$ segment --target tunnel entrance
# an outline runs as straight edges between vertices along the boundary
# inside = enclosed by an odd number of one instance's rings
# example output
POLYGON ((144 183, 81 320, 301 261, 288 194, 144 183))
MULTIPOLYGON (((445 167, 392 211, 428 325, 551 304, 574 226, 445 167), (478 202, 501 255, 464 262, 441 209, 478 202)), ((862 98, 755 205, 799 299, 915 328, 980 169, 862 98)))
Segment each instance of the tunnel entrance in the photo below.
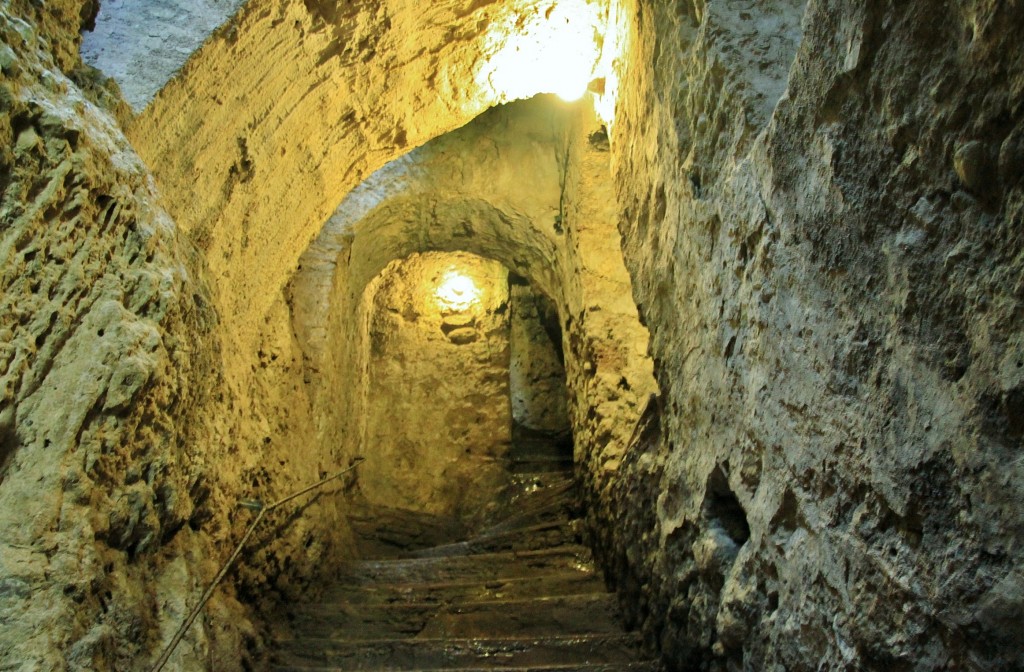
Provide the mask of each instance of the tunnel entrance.
POLYGON ((573 441, 568 409, 568 396, 561 329, 557 308, 551 299, 531 286, 527 279, 510 272, 509 281, 510 321, 510 392, 512 411, 512 470, 524 473, 546 469, 554 470, 571 467, 573 456, 573 441))
MULTIPOLYGON (((540 96, 490 109, 465 126, 438 137, 381 167, 344 198, 302 257, 288 297, 322 447, 332 461, 365 457, 357 475, 363 505, 459 521, 471 529, 492 517, 503 489, 527 482, 527 475, 572 470, 588 492, 604 492, 622 463, 634 420, 656 387, 648 356, 648 333, 639 322, 619 244, 614 193, 609 179, 607 143, 590 141, 603 127, 591 109, 540 96)), ((353 528, 362 529, 366 511, 356 502, 353 528)), ((379 529, 388 527, 389 512, 378 512, 379 529)))
MULTIPOLYGON (((602 126, 590 110, 541 97, 493 108, 462 128, 440 136, 381 167, 344 198, 302 258, 288 296, 322 444, 334 460, 364 457, 344 498, 345 550, 342 585, 369 585, 374 595, 400 594, 431 603, 410 605, 409 614, 434 611, 430 619, 396 623, 402 636, 423 636, 446 648, 456 627, 454 616, 476 612, 479 605, 448 601, 448 587, 468 588, 500 614, 493 630, 465 626, 473 639, 492 635, 498 647, 533 650, 512 621, 545 625, 555 649, 572 642, 572 652, 538 654, 536 662, 563 666, 602 648, 609 633, 586 617, 571 629, 550 621, 552 600, 565 598, 568 612, 581 615, 608 596, 583 539, 601 514, 592 493, 605 493, 622 464, 636 417, 656 387, 647 353, 648 334, 639 321, 619 246, 615 196, 609 180, 607 143, 588 141, 602 126), (549 569, 560 576, 528 577, 529 568, 549 569), (536 601, 502 601, 522 589, 536 601), (443 583, 442 610, 435 611, 436 588, 443 583), (376 578, 394 571, 396 577, 378 582, 376 578), (488 575, 478 586, 478 569, 488 575)), ((633 660, 636 640, 616 631, 608 659, 633 660)), ((315 652, 320 624, 295 633, 315 652)), ((412 642, 387 640, 396 666, 412 642)), ((346 638, 368 632, 346 629, 346 638)))
POLYGON ((365 462, 360 471, 359 490, 367 508, 381 507, 444 518, 468 532, 494 517, 510 487, 520 486, 529 475, 571 469, 572 455, 562 341, 557 311, 552 301, 497 261, 464 252, 424 252, 391 262, 364 288, 360 311, 364 340, 360 387, 363 391, 362 443, 365 462))

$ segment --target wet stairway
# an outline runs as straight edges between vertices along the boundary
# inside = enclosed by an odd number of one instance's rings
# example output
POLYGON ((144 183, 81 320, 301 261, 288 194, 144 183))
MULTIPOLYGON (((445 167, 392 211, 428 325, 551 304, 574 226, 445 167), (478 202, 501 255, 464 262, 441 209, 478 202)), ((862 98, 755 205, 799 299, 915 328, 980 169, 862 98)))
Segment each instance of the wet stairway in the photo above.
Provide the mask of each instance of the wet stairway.
POLYGON ((607 592, 587 547, 580 545, 570 464, 551 447, 527 441, 515 450, 510 466, 515 475, 499 520, 461 541, 441 541, 459 538, 457 523, 399 511, 367 510, 355 522, 365 541, 364 555, 378 558, 355 563, 318 602, 292 606, 275 627, 274 672, 349 670, 486 670, 584 671, 659 670, 657 663, 643 659, 638 635, 624 632, 618 622, 615 596, 607 592))

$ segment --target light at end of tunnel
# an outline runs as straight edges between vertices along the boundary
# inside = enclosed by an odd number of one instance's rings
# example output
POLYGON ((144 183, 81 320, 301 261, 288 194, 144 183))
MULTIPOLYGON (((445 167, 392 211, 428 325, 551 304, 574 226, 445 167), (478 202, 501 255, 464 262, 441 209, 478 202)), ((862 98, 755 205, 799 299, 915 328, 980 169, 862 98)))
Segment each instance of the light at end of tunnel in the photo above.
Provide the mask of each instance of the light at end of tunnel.
POLYGON ((489 37, 493 54, 478 73, 477 79, 481 86, 493 88, 501 99, 510 100, 532 97, 538 93, 554 93, 567 102, 577 100, 585 94, 601 54, 600 42, 603 23, 597 4, 583 0, 560 0, 544 12, 524 12, 514 25, 495 25, 489 37))
POLYGON ((463 311, 479 301, 480 290, 476 285, 472 278, 457 271, 448 271, 443 277, 436 290, 435 295, 438 302, 443 308, 456 311, 463 311))

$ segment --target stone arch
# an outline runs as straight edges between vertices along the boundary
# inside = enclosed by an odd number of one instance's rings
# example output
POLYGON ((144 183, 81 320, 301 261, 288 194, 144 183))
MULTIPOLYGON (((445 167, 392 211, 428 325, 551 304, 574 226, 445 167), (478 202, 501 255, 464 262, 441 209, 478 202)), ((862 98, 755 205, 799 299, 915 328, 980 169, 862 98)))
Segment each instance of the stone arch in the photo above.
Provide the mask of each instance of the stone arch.
MULTIPOLYGON (((429 140, 463 125, 504 98, 489 81, 476 79, 477 68, 499 49, 487 27, 494 25, 516 26, 515 17, 537 14, 539 2, 491 3, 382 1, 362 3, 316 3, 290 0, 272 5, 248 3, 230 25, 213 36, 133 123, 127 133, 155 176, 177 223, 207 254, 210 271, 217 280, 216 300, 226 320, 245 325, 265 315, 297 264, 300 255, 345 194, 381 166, 429 140)), ((252 338, 242 338, 241 349, 251 348, 252 338)))

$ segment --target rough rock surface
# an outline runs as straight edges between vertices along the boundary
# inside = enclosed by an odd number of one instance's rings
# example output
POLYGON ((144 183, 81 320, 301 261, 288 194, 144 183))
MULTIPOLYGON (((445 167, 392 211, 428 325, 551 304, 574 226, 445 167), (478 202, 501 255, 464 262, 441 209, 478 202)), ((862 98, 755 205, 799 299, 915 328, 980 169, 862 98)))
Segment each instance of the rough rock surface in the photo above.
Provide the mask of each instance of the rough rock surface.
POLYGON ((137 111, 142 110, 210 35, 237 11, 244 0, 163 0, 158 3, 135 0, 103 0, 91 27, 82 35, 81 54, 83 62, 98 69, 117 82, 126 101, 137 111))
POLYGON ((649 635, 675 661, 702 659, 708 669, 1020 669, 1023 602, 1021 428, 1024 375, 1021 145, 1024 63, 1013 45, 1024 24, 1021 3, 970 2, 953 5, 919 0, 892 5, 870 2, 708 2, 654 3, 638 7, 613 144, 626 254, 638 303, 650 332, 661 396, 652 406, 619 482, 609 558, 649 635))
MULTIPOLYGON (((2 61, 0 83, 0 221, 0 529, 0 665, 12 669, 124 669, 159 642, 159 612, 173 620, 216 552, 210 538, 198 533, 215 516, 210 494, 218 479, 202 450, 193 420, 213 381, 207 375, 212 364, 211 331, 215 323, 196 253, 177 237, 175 227, 159 203, 150 177, 110 115, 95 106, 62 71, 77 66, 64 47, 76 44, 61 21, 81 15, 77 6, 58 5, 36 14, 17 6, 0 11, 2 61)), ((221 645, 237 649, 248 623, 220 631, 221 645)), ((214 634, 197 631, 189 642, 202 658, 214 634)), ((222 612, 240 611, 230 595, 220 595, 211 607, 222 612)))
POLYGON ((350 381, 358 379, 363 367, 355 356, 364 347, 367 334, 357 317, 365 285, 392 260, 429 250, 463 250, 499 261, 552 300, 558 314, 567 379, 574 394, 569 398, 577 453, 593 460, 599 474, 613 474, 641 409, 654 388, 650 359, 646 356, 647 336, 630 298, 629 281, 617 242, 606 143, 595 149, 587 139, 596 122, 591 115, 546 96, 493 109, 463 128, 440 137, 382 168, 346 197, 313 245, 303 254, 289 290, 296 333, 303 349, 323 444, 343 445, 345 455, 364 451, 361 434, 353 429, 373 402, 350 381), (576 150, 586 147, 583 160, 576 150))
MULTIPOLYGON (((239 536, 239 499, 271 499, 342 467, 361 446, 345 424, 360 392, 333 385, 350 373, 364 333, 355 318, 364 287, 391 261, 421 251, 462 249, 497 259, 553 299, 561 318, 570 414, 594 538, 632 618, 675 666, 708 669, 1020 669, 1021 661, 1024 393, 1022 210, 1024 64, 1015 39, 1024 29, 1021 2, 702 0, 615 3, 628 54, 619 60, 615 122, 608 130, 582 112, 537 134, 540 120, 508 107, 440 140, 503 98, 473 70, 498 49, 487 29, 540 10, 532 2, 251 2, 201 49, 128 130, 128 145, 114 118, 89 99, 117 108, 116 93, 78 62, 79 29, 96 15, 96 2, 10 0, 0 7, 0 303, 0 666, 51 669, 130 669, 150 661, 239 536), (161 199, 135 150, 152 169, 161 199)), ((331 492, 270 522, 173 661, 179 669, 239 669, 255 645, 248 603, 294 594, 321 571, 351 555, 343 510, 331 492)))
POLYGON ((129 128, 129 137, 154 173, 176 221, 205 253, 215 282, 214 299, 233 342, 227 352, 251 351, 261 321, 279 290, 295 270, 300 256, 349 192, 381 166, 435 137, 462 126, 501 99, 502 93, 476 79, 476 71, 501 44, 491 39, 488 25, 515 25, 515 15, 537 13, 536 2, 470 2, 447 0, 415 5, 402 1, 349 3, 290 0, 270 5, 255 2, 242 7, 230 30, 215 34, 129 128))
POLYGON ((570 428, 567 409, 566 377, 563 362, 562 338, 557 309, 550 300, 535 291, 528 284, 514 283, 510 289, 510 348, 509 379, 513 421, 518 427, 555 433, 567 432, 570 428))
MULTIPOLYGON (((0 540, 0 666, 16 669, 132 669, 145 666, 168 640, 238 539, 250 514, 239 514, 239 500, 275 498, 346 464, 313 450, 297 451, 294 446, 311 446, 299 355, 289 329, 263 331, 246 369, 226 378, 216 330, 220 325, 204 262, 164 210, 150 176, 111 115, 90 101, 115 95, 77 62, 77 17, 87 18, 89 3, 9 3, 0 12, 0 132, 3 136, 0 177, 0 269, 0 540)), ((346 558, 347 529, 329 497, 304 503, 307 516, 283 525, 295 510, 282 510, 259 529, 244 564, 214 597, 167 669, 241 669, 259 649, 251 611, 237 597, 254 602, 297 591, 316 571, 346 558)), ((282 295, 267 311, 268 322, 288 326, 282 295)))

